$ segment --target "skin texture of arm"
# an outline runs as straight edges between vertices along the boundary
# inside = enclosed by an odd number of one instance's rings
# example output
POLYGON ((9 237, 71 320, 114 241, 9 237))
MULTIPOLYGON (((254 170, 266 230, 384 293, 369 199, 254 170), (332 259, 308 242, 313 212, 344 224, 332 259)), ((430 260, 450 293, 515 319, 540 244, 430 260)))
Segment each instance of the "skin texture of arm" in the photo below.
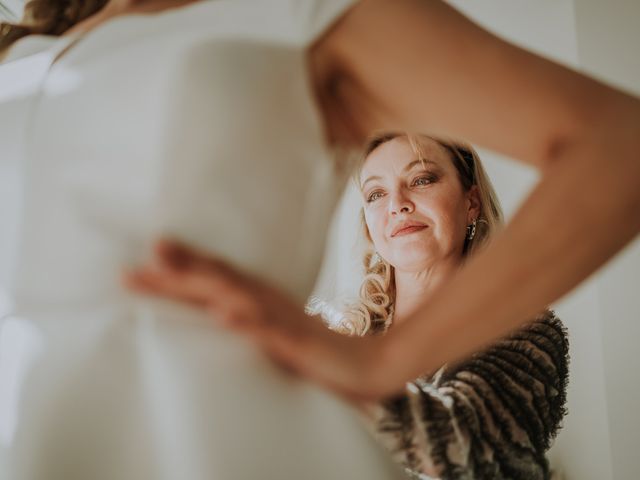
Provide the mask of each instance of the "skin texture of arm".
POLYGON ((330 141, 336 144, 360 145, 369 134, 380 131, 408 131, 461 138, 506 154, 539 168, 541 180, 511 221, 487 249, 475 255, 447 283, 432 293, 416 311, 383 337, 351 338, 331 332, 316 322, 305 321, 301 307, 255 279, 247 278, 219 261, 178 246, 160 245, 156 253, 164 269, 143 268, 127 278, 129 288, 186 301, 211 311, 229 327, 255 339, 256 344, 285 367, 356 402, 376 399, 404 391, 405 383, 438 370, 443 364, 462 360, 524 324, 584 280, 636 236, 640 228, 640 103, 637 99, 508 44, 473 24, 444 2, 420 0, 367 0, 357 3, 309 52, 309 64, 330 141))
MULTIPOLYGON (((508 336, 495 342, 461 362, 443 366, 436 374, 415 379, 393 397, 380 402, 357 402, 377 437, 412 474, 422 473, 444 479, 474 478, 483 479, 528 479, 547 478, 549 471, 544 455, 556 433, 564 416, 568 373, 568 343, 565 328, 552 312, 546 311, 508 336)), ((164 241, 157 244, 153 263, 126 275, 125 282, 136 291, 178 300, 210 312, 217 325, 248 336, 274 360, 291 371, 323 381, 343 393, 361 395, 369 385, 357 382, 371 365, 371 356, 365 356, 364 368, 353 368, 361 352, 376 354, 375 343, 366 342, 372 338, 349 338, 330 332, 318 318, 305 316, 297 304, 264 282, 241 273, 223 262, 176 242, 164 241)))
POLYGON ((374 131, 404 131, 427 132, 461 138, 511 156, 539 168, 541 180, 504 231, 404 323, 386 336, 362 393, 376 395, 398 390, 402 383, 434 370, 447 361, 458 360, 514 329, 578 285, 635 237, 640 229, 640 102, 635 98, 513 46, 482 30, 443 2, 408 0, 368 0, 357 4, 311 52, 311 65, 321 93, 319 100, 327 116, 329 137, 336 142, 358 143, 374 131))

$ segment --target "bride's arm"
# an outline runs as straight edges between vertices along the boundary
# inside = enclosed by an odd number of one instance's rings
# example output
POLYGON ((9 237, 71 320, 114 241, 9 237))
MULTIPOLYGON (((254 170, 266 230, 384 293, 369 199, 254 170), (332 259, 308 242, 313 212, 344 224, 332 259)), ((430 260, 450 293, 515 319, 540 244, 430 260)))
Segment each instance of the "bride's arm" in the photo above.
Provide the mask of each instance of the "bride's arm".
POLYGON ((640 104, 639 100, 509 44, 488 33, 440 1, 406 0, 368 0, 356 5, 312 51, 311 64, 319 84, 320 100, 330 122, 329 131, 335 141, 360 141, 371 132, 382 130, 426 131, 469 140, 534 165, 540 170, 542 179, 510 223, 487 250, 473 258, 462 271, 409 320, 390 333, 376 374, 387 373, 376 381, 379 391, 388 391, 392 384, 413 378, 448 361, 460 358, 514 328, 571 290, 629 242, 640 231, 640 104))

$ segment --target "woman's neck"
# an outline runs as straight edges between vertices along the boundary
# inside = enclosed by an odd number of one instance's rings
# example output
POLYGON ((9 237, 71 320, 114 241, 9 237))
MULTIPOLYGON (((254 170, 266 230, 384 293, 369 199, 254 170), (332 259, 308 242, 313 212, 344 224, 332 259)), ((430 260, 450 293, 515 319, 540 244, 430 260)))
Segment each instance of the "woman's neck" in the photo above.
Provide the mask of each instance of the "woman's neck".
POLYGON ((398 324, 414 312, 417 307, 459 269, 460 263, 459 259, 442 261, 435 264, 424 270, 416 272, 407 272, 396 269, 395 274, 396 296, 394 307, 393 323, 398 324))

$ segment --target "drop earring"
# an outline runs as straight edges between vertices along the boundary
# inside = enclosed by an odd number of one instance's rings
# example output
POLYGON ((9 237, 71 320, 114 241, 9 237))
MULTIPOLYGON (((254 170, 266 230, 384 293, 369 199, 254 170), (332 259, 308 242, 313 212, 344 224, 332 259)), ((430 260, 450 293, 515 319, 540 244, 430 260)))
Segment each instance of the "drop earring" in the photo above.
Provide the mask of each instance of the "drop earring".
POLYGON ((477 219, 474 219, 471 224, 466 227, 467 229, 467 236, 466 234, 467 241, 472 241, 475 236, 476 232, 477 219))

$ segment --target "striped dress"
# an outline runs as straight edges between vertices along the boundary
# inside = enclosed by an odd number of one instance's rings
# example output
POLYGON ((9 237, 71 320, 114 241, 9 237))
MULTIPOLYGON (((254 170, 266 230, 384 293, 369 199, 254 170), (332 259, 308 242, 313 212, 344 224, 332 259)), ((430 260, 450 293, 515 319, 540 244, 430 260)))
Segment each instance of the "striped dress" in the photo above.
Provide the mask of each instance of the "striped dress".
POLYGON ((447 480, 478 479, 493 479, 534 480, 551 478, 545 454, 557 432, 566 410, 565 406, 568 377, 568 340, 565 328, 552 311, 546 311, 529 324, 483 351, 454 366, 445 366, 429 378, 420 378, 407 385, 405 393, 375 406, 368 412, 376 435, 413 478, 428 479, 433 477, 447 480))

